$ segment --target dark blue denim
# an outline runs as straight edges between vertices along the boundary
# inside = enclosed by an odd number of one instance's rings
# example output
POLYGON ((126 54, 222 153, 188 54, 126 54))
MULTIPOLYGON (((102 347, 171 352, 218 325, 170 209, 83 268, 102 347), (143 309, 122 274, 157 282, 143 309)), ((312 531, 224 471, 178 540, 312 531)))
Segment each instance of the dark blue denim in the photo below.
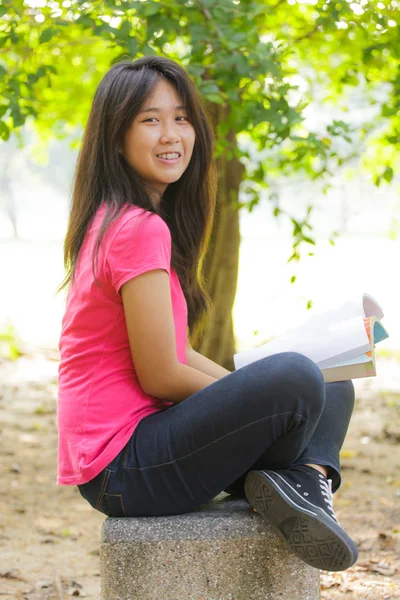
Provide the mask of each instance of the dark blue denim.
POLYGON ((339 453, 347 431, 354 404, 354 388, 351 381, 325 383, 321 372, 314 362, 298 353, 284 352, 258 360, 222 378, 179 403, 142 419, 125 447, 101 473, 89 482, 78 486, 81 494, 93 507, 106 515, 115 517, 175 515, 196 511, 223 490, 242 494, 245 475, 252 469, 280 469, 300 464, 311 463, 327 465, 334 492, 341 484, 339 453))

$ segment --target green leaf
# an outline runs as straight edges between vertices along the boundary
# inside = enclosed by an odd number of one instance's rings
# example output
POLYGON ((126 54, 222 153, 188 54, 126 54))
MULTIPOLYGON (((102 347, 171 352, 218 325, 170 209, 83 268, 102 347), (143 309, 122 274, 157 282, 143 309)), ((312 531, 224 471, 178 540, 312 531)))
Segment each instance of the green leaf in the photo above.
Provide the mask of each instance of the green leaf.
POLYGON ((215 94, 209 94, 204 97, 211 102, 219 104, 224 104, 224 99, 219 96, 215 94))
POLYGON ((13 123, 14 127, 18 127, 23 125, 25 122, 25 117, 20 111, 18 108, 13 108, 11 113, 13 118, 13 123))
POLYGON ((0 121, 0 139, 2 139, 6 141, 8 140, 10 135, 10 131, 7 125, 2 121, 0 121))
POLYGON ((137 56, 138 48, 138 44, 136 38, 130 36, 126 38, 126 43, 129 54, 133 57, 137 56))
POLYGON ((302 236, 304 237, 302 238, 304 242, 314 245, 316 245, 314 240, 313 240, 310 238, 306 236, 302 236))
POLYGON ((298 253, 296 252, 294 252, 289 258, 287 261, 288 263, 294 260, 297 262, 298 262, 300 257, 298 253))
POLYGON ((205 96, 214 94, 218 94, 220 91, 218 85, 214 84, 207 84, 203 86, 201 86, 200 90, 203 95, 205 96))
POLYGON ((76 20, 75 22, 84 28, 91 28, 93 24, 93 21, 91 17, 87 14, 81 14, 76 20))
POLYGON ((140 9, 141 16, 146 17, 150 17, 148 16, 154 15, 159 12, 160 8, 160 4, 158 3, 151 2, 148 0, 147 1, 144 5, 143 3, 141 10, 140 9))
POLYGON ((59 32, 55 29, 53 28, 49 28, 45 30, 40 34, 39 43, 40 44, 48 42, 52 37, 58 33, 59 32))
POLYGON ((123 21, 119 29, 114 32, 119 35, 118 36, 118 37, 124 39, 128 38, 129 35, 133 28, 129 20, 124 20, 126 21, 123 21))
POLYGON ((296 280, 296 275, 293 275, 290 279, 290 283, 293 284, 296 280))
POLYGON ((384 178, 386 182, 390 183, 392 180, 394 173, 393 168, 391 167, 386 167, 385 171, 383 173, 383 178, 384 178))
POLYGON ((145 56, 152 56, 157 55, 157 52, 147 43, 143 45, 142 51, 145 56))
POLYGON ((194 77, 198 77, 202 75, 205 71, 205 66, 201 64, 191 63, 186 67, 186 68, 189 73, 194 77))
POLYGON ((36 72, 37 79, 39 79, 45 76, 46 76, 47 72, 46 71, 46 66, 41 66, 36 72))

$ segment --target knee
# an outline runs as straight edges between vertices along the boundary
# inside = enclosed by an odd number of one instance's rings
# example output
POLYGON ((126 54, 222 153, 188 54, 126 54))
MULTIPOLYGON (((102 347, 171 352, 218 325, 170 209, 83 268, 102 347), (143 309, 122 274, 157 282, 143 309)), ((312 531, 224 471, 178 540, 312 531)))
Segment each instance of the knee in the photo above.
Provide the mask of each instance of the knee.
POLYGON ((325 382, 321 371, 314 361, 299 353, 295 352, 282 352, 261 360, 268 361, 265 365, 265 372, 274 372, 278 379, 283 391, 307 398, 307 403, 313 403, 316 410, 322 410, 325 400, 325 382))
POLYGON ((303 384, 309 387, 310 386, 322 388, 324 385, 324 381, 322 373, 320 369, 315 362, 302 354, 295 352, 283 352, 272 356, 275 357, 276 364, 279 365, 280 370, 287 380, 295 381, 303 384))

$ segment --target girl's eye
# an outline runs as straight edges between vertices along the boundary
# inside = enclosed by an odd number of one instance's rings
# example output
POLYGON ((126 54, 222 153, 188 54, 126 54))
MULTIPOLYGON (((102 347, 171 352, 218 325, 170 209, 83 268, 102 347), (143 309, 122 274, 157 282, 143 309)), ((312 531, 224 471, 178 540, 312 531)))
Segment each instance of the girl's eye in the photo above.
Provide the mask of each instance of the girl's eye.
MULTIPOLYGON (((152 117, 150 118, 149 118, 142 122, 149 122, 157 118, 152 117)), ((185 119, 187 122, 187 118, 183 116, 179 116, 179 117, 176 118, 179 119, 185 119)))

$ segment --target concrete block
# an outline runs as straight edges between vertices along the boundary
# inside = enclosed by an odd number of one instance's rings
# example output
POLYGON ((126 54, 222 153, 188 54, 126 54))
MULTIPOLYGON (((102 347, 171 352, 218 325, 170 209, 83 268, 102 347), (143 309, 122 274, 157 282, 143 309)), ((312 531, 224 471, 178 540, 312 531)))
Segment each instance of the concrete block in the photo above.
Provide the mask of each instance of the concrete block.
POLYGON ((262 517, 256 513, 245 499, 235 499, 223 493, 196 512, 166 517, 108 518, 103 523, 100 555, 101 559, 101 574, 102 600, 318 600, 320 596, 319 571, 305 564, 291 553, 262 517))

